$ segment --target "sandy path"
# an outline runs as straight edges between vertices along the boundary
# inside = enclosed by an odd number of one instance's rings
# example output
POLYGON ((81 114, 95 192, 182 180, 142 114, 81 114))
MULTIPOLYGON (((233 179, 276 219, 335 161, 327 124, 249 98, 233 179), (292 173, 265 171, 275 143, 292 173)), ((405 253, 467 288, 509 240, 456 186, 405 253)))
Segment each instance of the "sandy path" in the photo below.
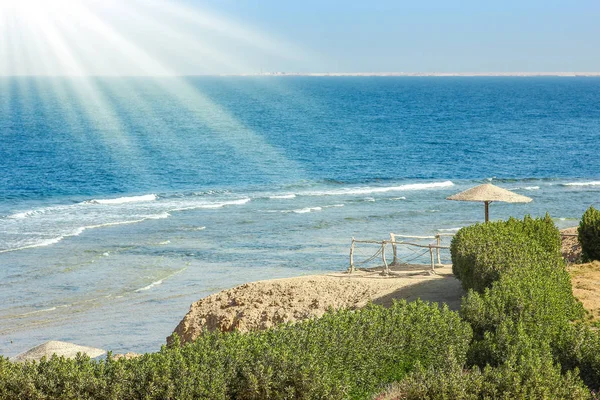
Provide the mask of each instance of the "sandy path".
POLYGON ((451 309, 460 308, 460 300, 463 293, 459 281, 452 275, 451 266, 436 268, 436 274, 429 273, 430 266, 393 267, 394 276, 383 277, 378 270, 360 271, 351 274, 345 273, 337 273, 253 282, 214 294, 191 305, 190 310, 175 330, 183 342, 191 341, 204 330, 214 330, 229 331, 236 329, 243 332, 253 330, 267 329, 279 323, 292 322, 323 315, 329 308, 359 308, 371 301, 377 304, 389 305, 393 299, 422 300, 448 303, 451 309))

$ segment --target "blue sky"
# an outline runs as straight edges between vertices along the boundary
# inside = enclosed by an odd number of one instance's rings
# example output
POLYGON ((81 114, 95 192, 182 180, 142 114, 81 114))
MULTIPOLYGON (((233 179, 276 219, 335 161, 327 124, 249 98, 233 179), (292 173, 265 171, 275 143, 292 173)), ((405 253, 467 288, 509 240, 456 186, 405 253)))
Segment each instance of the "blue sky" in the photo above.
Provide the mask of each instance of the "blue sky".
POLYGON ((191 4, 203 5, 227 16, 259 28, 286 41, 292 42, 319 55, 320 59, 312 65, 296 65, 284 62, 264 68, 293 70, 378 71, 449 71, 600 71, 600 1, 529 1, 442 1, 438 0, 408 1, 305 0, 301 1, 271 0, 219 0, 207 1, 187 0, 191 4))
POLYGON ((569 1, 452 1, 430 0, 412 1, 302 0, 0 0, 0 75, 188 75, 209 73, 302 72, 599 72, 600 65, 600 1, 577 0, 569 1))

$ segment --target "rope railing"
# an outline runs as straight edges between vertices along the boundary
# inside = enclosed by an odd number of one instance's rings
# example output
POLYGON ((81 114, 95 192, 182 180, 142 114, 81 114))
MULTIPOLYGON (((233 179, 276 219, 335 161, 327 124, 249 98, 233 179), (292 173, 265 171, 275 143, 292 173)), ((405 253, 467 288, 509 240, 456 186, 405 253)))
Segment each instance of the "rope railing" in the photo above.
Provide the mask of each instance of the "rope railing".
POLYGON ((449 246, 443 246, 441 243, 442 237, 454 236, 451 234, 438 234, 431 236, 402 235, 390 233, 390 240, 357 240, 353 236, 350 249, 350 264, 348 270, 350 273, 356 271, 356 266, 366 264, 376 259, 380 256, 383 263, 383 275, 390 275, 390 266, 387 261, 386 256, 386 246, 391 243, 393 254, 393 258, 392 265, 406 265, 415 260, 424 256, 429 252, 430 256, 431 271, 435 272, 435 266, 442 266, 440 251, 442 249, 449 249, 449 246), (355 260, 356 244, 375 244, 379 246, 376 251, 366 259, 358 262, 355 260), (400 263, 400 258, 397 251, 398 245, 406 246, 413 254, 412 258, 403 260, 400 263), (435 242, 426 244, 404 241, 398 241, 397 238, 422 240, 429 239, 435 240, 435 242), (425 249, 423 252, 416 249, 425 249))

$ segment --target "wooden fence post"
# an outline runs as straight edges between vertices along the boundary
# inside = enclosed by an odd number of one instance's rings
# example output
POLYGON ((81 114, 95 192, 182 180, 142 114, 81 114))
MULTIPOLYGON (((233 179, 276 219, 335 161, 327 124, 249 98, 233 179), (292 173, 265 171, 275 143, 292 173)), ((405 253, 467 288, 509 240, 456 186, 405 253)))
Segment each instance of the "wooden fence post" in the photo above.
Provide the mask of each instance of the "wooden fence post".
POLYGON ((430 255, 432 271, 435 271, 435 267, 434 258, 433 249, 430 244, 429 247, 430 255))
POLYGON ((441 265, 440 250, 441 242, 441 238, 440 234, 437 234, 436 236, 437 242, 437 246, 438 246, 436 250, 437 250, 437 259, 438 265, 441 265))
POLYGON ((355 239, 356 238, 352 237, 352 241, 350 251, 350 263, 349 267, 348 272, 351 273, 355 271, 354 262, 354 255, 355 239))
POLYGON ((385 255, 385 251, 386 241, 382 241, 382 259, 384 264, 384 268, 383 275, 389 275, 389 267, 387 263, 385 255))
POLYGON ((395 235, 392 233, 390 233, 391 243, 392 241, 393 260, 392 265, 396 265, 398 264, 397 259, 397 247, 395 239, 395 235))

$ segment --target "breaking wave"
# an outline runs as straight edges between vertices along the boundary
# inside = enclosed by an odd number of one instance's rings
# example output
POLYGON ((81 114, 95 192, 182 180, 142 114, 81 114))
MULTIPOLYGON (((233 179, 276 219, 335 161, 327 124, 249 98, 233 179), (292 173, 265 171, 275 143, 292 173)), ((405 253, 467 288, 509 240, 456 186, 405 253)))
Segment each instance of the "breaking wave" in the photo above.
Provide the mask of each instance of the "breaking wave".
POLYGON ((360 187, 339 189, 319 191, 310 191, 301 194, 311 196, 325 196, 348 195, 362 195, 378 193, 384 193, 398 191, 410 191, 443 188, 454 186, 453 181, 444 181, 442 182, 438 182, 420 183, 399 185, 395 186, 379 187, 360 187))
POLYGON ((154 201, 158 199, 158 196, 155 194, 147 194, 149 195, 132 196, 128 197, 124 197, 112 199, 93 199, 82 203, 86 204, 92 204, 115 205, 128 203, 143 202, 154 201))
POLYGON ((600 186, 600 181, 589 181, 587 182, 575 182, 563 183, 562 186, 575 186, 575 187, 579 186, 583 187, 588 186, 600 186))

